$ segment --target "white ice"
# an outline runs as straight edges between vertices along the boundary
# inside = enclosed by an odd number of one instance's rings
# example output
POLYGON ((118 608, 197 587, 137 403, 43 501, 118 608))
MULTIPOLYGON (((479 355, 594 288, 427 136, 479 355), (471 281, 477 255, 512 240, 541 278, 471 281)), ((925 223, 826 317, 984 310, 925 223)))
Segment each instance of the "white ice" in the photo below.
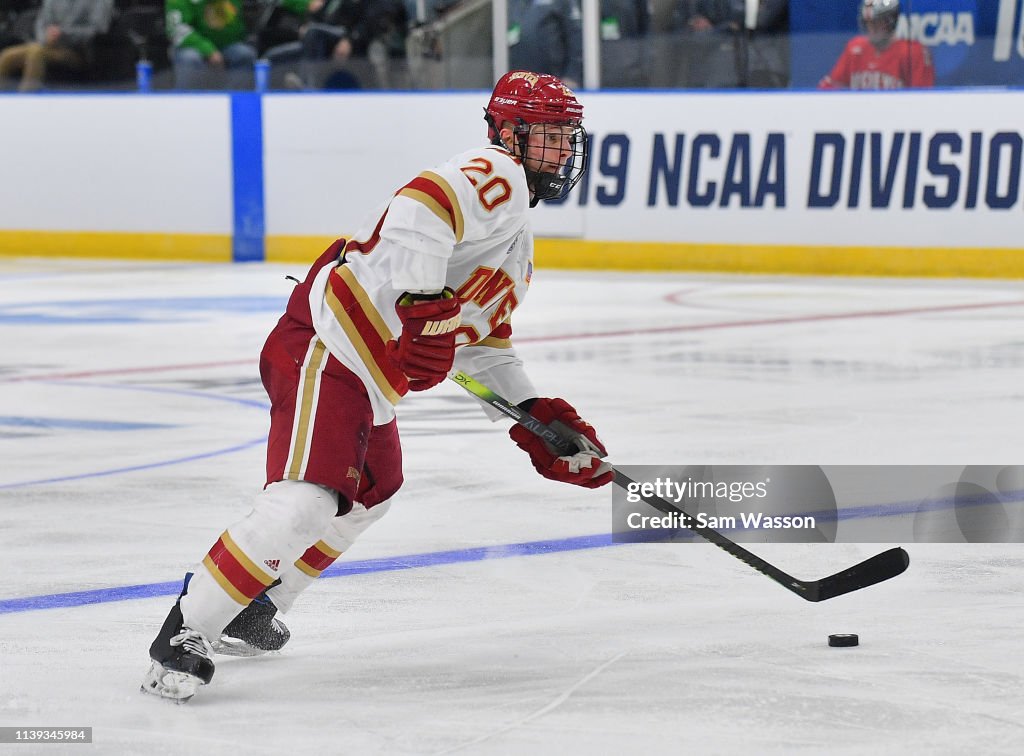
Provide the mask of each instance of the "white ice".
MULTIPOLYGON (((148 647, 172 600, 167 596, 0 614, 0 726, 93 726, 94 745, 9 746, 15 753, 706 754, 1016 754, 1024 752, 1023 554, 1019 544, 913 545, 909 572, 889 582, 819 604, 806 603, 709 544, 624 545, 372 573, 319 580, 287 617, 294 639, 282 653, 254 659, 219 659, 215 679, 181 707, 138 692, 148 647), (840 631, 860 634, 858 649, 829 649, 826 636, 840 631)), ((1013 282, 561 273, 541 270, 515 320, 515 337, 536 383, 546 395, 565 396, 599 430, 615 462, 626 464, 1021 464, 1024 447, 1024 292, 1013 282)), ((0 259, 0 600, 178 581, 227 525, 244 514, 263 481, 263 440, 268 420, 256 365, 262 340, 277 319, 300 265, 186 265, 0 259)), ((607 533, 611 495, 552 483, 536 476, 522 452, 453 384, 408 399, 400 409, 407 481, 397 505, 343 559, 362 560, 607 533)), ((893 544, 778 545, 755 550, 801 578, 825 576, 893 544)))

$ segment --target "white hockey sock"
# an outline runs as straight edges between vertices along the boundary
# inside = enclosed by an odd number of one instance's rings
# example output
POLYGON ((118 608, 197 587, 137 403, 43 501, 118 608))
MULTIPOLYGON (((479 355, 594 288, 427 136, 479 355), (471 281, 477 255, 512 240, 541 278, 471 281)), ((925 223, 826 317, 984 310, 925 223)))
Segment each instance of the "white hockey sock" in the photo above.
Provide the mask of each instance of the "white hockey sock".
POLYGON ((386 500, 367 510, 362 504, 356 503, 350 512, 343 516, 333 518, 321 538, 295 561, 292 568, 282 572, 280 576, 281 583, 268 590, 268 595, 280 611, 286 612, 291 608, 299 594, 315 581, 344 551, 348 550, 359 536, 371 525, 382 517, 389 509, 392 500, 386 500))
POLYGON ((180 601, 185 624, 211 638, 219 637, 222 630, 245 606, 278 578, 330 524, 337 511, 337 494, 332 490, 303 481, 280 481, 272 484, 262 491, 249 515, 229 527, 194 571, 187 593, 180 601))

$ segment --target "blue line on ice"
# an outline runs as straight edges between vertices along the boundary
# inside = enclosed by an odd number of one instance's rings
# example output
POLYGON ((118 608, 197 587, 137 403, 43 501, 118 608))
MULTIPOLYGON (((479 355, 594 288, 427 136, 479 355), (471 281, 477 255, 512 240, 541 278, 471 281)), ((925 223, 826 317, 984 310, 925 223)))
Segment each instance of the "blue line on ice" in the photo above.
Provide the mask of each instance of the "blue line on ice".
MULTIPOLYGON (((234 445, 201 453, 136 465, 67 475, 41 479, 0 483, 0 490, 4 490, 107 476, 191 462, 240 451, 266 443, 266 435, 234 445)), ((62 387, 78 387, 177 395, 212 401, 225 402, 265 411, 269 409, 268 401, 213 394, 190 390, 150 386, 140 386, 96 383, 80 381, 46 381, 42 383, 54 383, 62 387)), ((0 417, 0 426, 5 418, 0 417)), ((174 426, 151 426, 155 427, 176 427, 174 426)))
MULTIPOLYGON (((336 563, 322 573, 321 577, 329 578, 507 558, 565 552, 620 545, 610 533, 508 544, 336 563)), ((54 608, 69 608, 93 604, 173 595, 180 590, 180 581, 127 586, 0 600, 0 614, 13 613, 54 608)), ((908 513, 901 508, 875 507, 860 507, 838 512, 838 519, 853 519, 868 516, 888 516, 908 513)), ((944 508, 955 504, 954 500, 947 498, 929 502, 929 509, 944 508)), ((649 537, 638 532, 629 542, 633 543, 648 540, 657 541, 660 535, 652 532, 649 537)), ((676 531, 674 538, 696 538, 693 534, 676 531)), ((1019 500, 1021 491, 1008 492, 1012 500, 1019 500)))
MULTIPOLYGON (((567 538, 517 543, 362 560, 336 564, 323 572, 322 577, 337 577, 444 565, 608 547, 614 545, 611 534, 596 534, 567 538)), ((17 598, 0 600, 0 614, 5 614, 47 609, 77 607, 87 605, 174 595, 180 591, 181 581, 174 581, 17 598)))
POLYGON ((11 325, 67 325, 76 326, 106 324, 128 324, 150 322, 170 322, 185 319, 197 319, 200 314, 219 314, 228 313, 241 314, 275 312, 282 311, 287 297, 275 296, 196 297, 176 297, 133 299, 73 300, 16 303, 0 306, 0 323, 11 325))
POLYGON ((64 418, 16 416, 0 416, 0 426, 26 428, 107 431, 125 431, 163 429, 177 427, 171 425, 159 423, 147 423, 101 420, 95 420, 64 418))
POLYGON ((0 485, 0 490, 5 490, 38 485, 58 483, 120 474, 191 462, 240 451, 266 443, 266 436, 261 436, 239 444, 197 454, 137 465, 43 479, 13 482, 0 485))

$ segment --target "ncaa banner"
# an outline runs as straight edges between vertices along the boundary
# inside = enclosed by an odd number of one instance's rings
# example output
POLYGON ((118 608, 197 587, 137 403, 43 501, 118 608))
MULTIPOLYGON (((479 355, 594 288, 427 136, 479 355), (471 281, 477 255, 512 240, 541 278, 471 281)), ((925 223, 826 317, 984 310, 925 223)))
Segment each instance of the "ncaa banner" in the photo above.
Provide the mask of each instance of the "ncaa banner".
POLYGON ((586 99, 588 125, 592 128, 588 178, 560 205, 537 208, 535 226, 540 235, 579 235, 587 239, 720 244, 759 244, 1019 249, 1024 210, 1022 184, 1024 92, 918 91, 894 92, 763 92, 737 96, 722 92, 663 95, 589 95, 586 99))

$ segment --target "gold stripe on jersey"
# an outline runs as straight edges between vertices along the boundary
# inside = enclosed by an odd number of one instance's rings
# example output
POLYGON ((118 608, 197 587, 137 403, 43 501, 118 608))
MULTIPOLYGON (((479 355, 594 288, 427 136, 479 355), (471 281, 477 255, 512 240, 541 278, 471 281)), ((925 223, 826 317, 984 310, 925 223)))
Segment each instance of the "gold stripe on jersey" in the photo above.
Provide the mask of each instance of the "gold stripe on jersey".
POLYGON ((311 577, 316 578, 331 564, 341 556, 342 552, 334 549, 325 542, 321 540, 312 546, 294 563, 296 568, 311 577))
POLYGON ((473 345, 503 349, 508 349, 512 348, 512 339, 504 339, 488 336, 473 345))
POLYGON ((254 578, 267 587, 274 583, 276 579, 265 572, 251 560, 248 556, 237 544, 230 535, 228 531, 224 531, 221 536, 221 540, 226 549, 245 570, 254 578))
POLYGON ((203 558, 203 564, 223 590, 235 601, 243 606, 247 606, 252 600, 236 589, 218 568, 209 555, 203 558))
POLYGON ((342 552, 333 548, 323 540, 319 540, 315 545, 316 548, 332 559, 338 559, 342 554, 342 552))
POLYGON ((449 183, 440 175, 431 171, 424 171, 398 192, 398 196, 405 196, 424 205, 452 230, 456 243, 460 243, 463 238, 465 227, 464 219, 457 196, 449 183))
POLYGON ((323 572, 316 570, 309 566, 300 558, 293 564, 297 569, 312 578, 318 578, 323 572))
POLYGON ((293 432, 290 462, 283 477, 288 480, 300 480, 308 447, 309 437, 314 420, 313 416, 318 390, 319 377, 326 363, 327 351, 322 341, 316 339, 309 357, 306 361, 296 403, 296 423, 293 432))
POLYGON ((370 297, 350 269, 344 266, 340 266, 333 272, 343 280, 361 307, 363 312, 380 338, 385 343, 393 338, 391 332, 384 319, 373 303, 370 297))
POLYGON ((264 589, 272 584, 275 579, 269 576, 253 562, 233 540, 226 530, 203 560, 203 564, 221 587, 236 602, 245 606, 264 589))
POLYGON ((508 349, 512 348, 512 340, 511 342, 512 329, 510 321, 506 319, 493 329, 489 335, 474 344, 476 345, 502 349, 508 349))
POLYGON ((347 267, 343 265, 331 272, 331 278, 338 277, 339 282, 329 280, 325 293, 325 301, 369 372, 375 384, 389 402, 397 404, 408 387, 395 366, 389 362, 384 345, 393 338, 383 318, 359 282, 347 267), (341 301, 334 289, 336 285, 341 287, 345 295, 353 300, 351 305, 355 315, 363 323, 369 324, 373 332, 366 332, 366 326, 361 326, 341 301))

